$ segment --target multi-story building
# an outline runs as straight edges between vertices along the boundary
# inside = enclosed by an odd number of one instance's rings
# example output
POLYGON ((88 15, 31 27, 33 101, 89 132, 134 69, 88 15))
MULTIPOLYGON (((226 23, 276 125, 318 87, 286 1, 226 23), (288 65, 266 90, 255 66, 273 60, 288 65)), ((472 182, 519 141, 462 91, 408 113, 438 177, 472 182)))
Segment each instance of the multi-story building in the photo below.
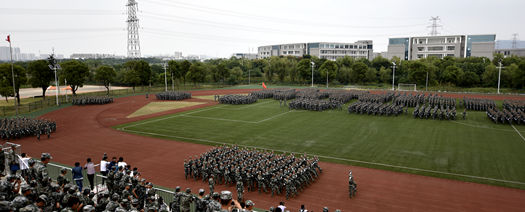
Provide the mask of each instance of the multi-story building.
POLYGON ((525 57, 525 48, 511 48, 509 49, 497 49, 496 48, 495 53, 501 54, 505 57, 514 56, 525 57))
POLYGON ((320 42, 310 43, 299 43, 275 45, 262 46, 258 47, 258 58, 265 58, 273 56, 291 56, 300 57, 304 55, 309 55, 331 60, 335 60, 338 58, 346 56, 357 58, 362 58, 371 59, 373 56, 373 41, 369 40, 364 40, 353 43, 320 42))
POLYGON ((486 57, 492 59, 495 46, 495 34, 491 34, 487 35, 453 35, 431 36, 410 37, 400 38, 390 38, 389 41, 387 57, 390 59, 395 56, 407 60, 412 60, 430 57, 442 58, 447 56, 451 56, 460 58, 473 57, 486 57))
POLYGON ((257 54, 253 53, 236 53, 232 54, 232 57, 234 57, 238 59, 257 59, 257 54))
MULTIPOLYGON (((119 58, 119 57, 113 54, 108 54, 90 53, 73 53, 75 54, 71 54, 70 57, 72 59, 96 59, 113 58, 119 58)), ((59 59, 58 56, 60 55, 57 55, 57 59, 59 59)))

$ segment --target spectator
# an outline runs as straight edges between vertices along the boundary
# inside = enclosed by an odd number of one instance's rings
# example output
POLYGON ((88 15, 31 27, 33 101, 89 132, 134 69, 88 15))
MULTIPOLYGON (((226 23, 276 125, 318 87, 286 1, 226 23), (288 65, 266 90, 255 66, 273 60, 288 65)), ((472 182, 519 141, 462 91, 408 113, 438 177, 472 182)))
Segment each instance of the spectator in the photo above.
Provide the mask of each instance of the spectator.
MULTIPOLYGON (((108 156, 104 155, 100 163, 100 171, 103 176, 107 176, 108 172, 108 168, 109 162, 107 161, 107 157, 108 156)), ((102 180, 102 184, 105 184, 105 177, 103 177, 102 180)))
POLYGON ((305 205, 301 205, 301 210, 300 208, 299 212, 309 212, 307 211, 309 210, 305 209, 305 205))
POLYGON ((115 157, 113 157, 111 162, 109 164, 107 168, 107 172, 108 171, 114 170, 114 167, 118 166, 117 165, 117 158, 115 157))
POLYGON ((10 170, 12 175, 15 175, 16 173, 20 168, 20 166, 18 162, 19 161, 19 157, 16 153, 16 148, 13 144, 13 146, 11 146, 11 150, 8 153, 8 159, 10 170))
POLYGON ((91 158, 87 158, 87 163, 84 165, 84 169, 86 169, 88 180, 90 184, 90 187, 93 192, 94 188, 94 179, 96 171, 95 172, 95 167, 101 164, 96 164, 96 165, 92 162, 91 158))
POLYGON ((236 211, 242 210, 242 208, 240 204, 235 200, 233 200, 232 193, 229 191, 222 191, 220 195, 221 209, 221 211, 230 211, 230 212, 235 209, 237 209, 236 211), (232 204, 233 201, 233 206, 232 204))
POLYGON ((75 166, 72 170, 73 180, 75 181, 78 187, 80 192, 82 192, 83 184, 83 180, 82 167, 80 167, 80 163, 76 161, 75 166))
POLYGON ((26 181, 28 181, 27 174, 28 176, 28 171, 29 167, 28 162, 30 158, 30 157, 27 156, 26 153, 22 153, 20 158, 19 159, 20 169, 22 173, 22 175, 26 181))
POLYGON ((283 205, 286 204, 284 202, 280 202, 278 208, 280 208, 282 212, 285 212, 286 208, 287 207, 283 205))
POLYGON ((246 209, 243 211, 248 212, 253 212, 253 208, 255 204, 252 202, 254 201, 248 200, 245 202, 246 209))
POLYGON ((118 169, 119 171, 125 169, 127 165, 126 161, 125 163, 123 157, 119 157, 119 159, 117 165, 119 167, 118 169))

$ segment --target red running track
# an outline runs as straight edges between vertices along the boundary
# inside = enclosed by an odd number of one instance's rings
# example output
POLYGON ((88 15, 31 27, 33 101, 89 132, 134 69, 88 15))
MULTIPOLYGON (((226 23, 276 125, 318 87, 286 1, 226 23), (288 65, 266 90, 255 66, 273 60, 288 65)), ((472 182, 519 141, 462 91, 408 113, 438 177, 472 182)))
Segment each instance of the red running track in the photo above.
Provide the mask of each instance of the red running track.
MULTIPOLYGON (((324 170, 319 180, 306 189, 296 198, 286 201, 283 196, 272 197, 268 194, 259 194, 255 192, 246 192, 244 198, 254 200, 257 208, 267 209, 271 206, 275 206, 281 201, 285 201, 288 207, 295 211, 304 203, 309 210, 320 211, 323 206, 328 206, 330 210, 341 209, 345 211, 525 211, 525 191, 521 190, 410 174, 323 162, 321 166, 324 170), (349 200, 347 192, 347 173, 352 168, 359 190, 356 198, 349 200)), ((77 161, 84 163, 88 156, 98 161, 105 151, 109 156, 121 156, 134 167, 138 167, 144 177, 155 184, 172 188, 179 185, 183 188, 190 187, 195 192, 200 188, 208 188, 207 183, 184 180, 183 165, 184 159, 207 151, 211 146, 141 136, 121 132, 109 127, 119 124, 217 104, 208 100, 206 104, 129 119, 125 117, 155 99, 147 99, 143 96, 117 98, 113 104, 86 106, 72 106, 46 114, 44 118, 57 120, 57 132, 52 134, 51 139, 43 139, 38 142, 35 137, 14 141, 22 145, 22 150, 35 158, 42 152, 51 152, 56 162, 72 165, 77 161)), ((193 91, 193 96, 232 93, 244 93, 252 90, 216 90, 212 91, 193 91)), ((219 191, 226 189, 234 191, 234 187, 217 186, 219 191)), ((193 99, 185 101, 204 101, 193 99)))

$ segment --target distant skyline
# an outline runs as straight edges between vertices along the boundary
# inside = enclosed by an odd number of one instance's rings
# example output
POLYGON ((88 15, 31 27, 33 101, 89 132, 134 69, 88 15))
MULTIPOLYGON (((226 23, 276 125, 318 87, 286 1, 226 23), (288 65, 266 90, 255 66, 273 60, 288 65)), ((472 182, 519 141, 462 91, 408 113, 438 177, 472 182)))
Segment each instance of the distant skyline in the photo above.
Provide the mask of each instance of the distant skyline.
MULTIPOLYGON (((265 1, 237 0, 220 1, 206 0, 187 1, 177 0, 137 0, 139 9, 141 55, 173 55, 176 50, 186 55, 206 55, 212 57, 228 57, 237 52, 257 53, 257 46, 286 43, 313 42, 354 42, 358 40, 373 40, 375 52, 386 51, 389 37, 397 37, 429 35, 430 16, 440 16, 442 28, 437 29, 442 34, 496 34, 496 40, 512 40, 512 34, 517 33, 525 39, 525 29, 522 22, 525 18, 525 1, 514 0, 492 1, 485 0, 475 1, 458 1, 446 0, 433 2, 407 0, 389 1, 335 1, 303 1, 295 0, 283 1, 269 0, 265 1)), ((57 53, 67 56, 74 53, 94 53, 126 55, 127 36, 126 7, 127 0, 91 0, 87 1, 53 0, 48 1, 34 0, 19 0, 17 1, 5 1, 0 7, 0 46, 7 46, 5 39, 8 33, 12 35, 13 46, 20 47, 22 53, 49 54, 54 46, 57 53)))

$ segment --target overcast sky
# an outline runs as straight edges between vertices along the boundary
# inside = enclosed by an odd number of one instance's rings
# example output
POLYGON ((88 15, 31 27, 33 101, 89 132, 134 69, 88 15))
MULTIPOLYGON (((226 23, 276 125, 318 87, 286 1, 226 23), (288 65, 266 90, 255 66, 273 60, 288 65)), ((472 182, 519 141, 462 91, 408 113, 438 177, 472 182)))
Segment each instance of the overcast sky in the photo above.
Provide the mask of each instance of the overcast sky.
MULTIPOLYGON (((176 0, 137 0, 139 9, 138 17, 140 21, 140 42, 142 55, 172 54, 176 51, 182 51, 184 55, 192 54, 205 55, 213 57, 228 57, 235 52, 257 52, 256 46, 286 43, 326 41, 343 42, 354 42, 358 40, 373 40, 375 52, 386 51, 389 37, 428 35, 431 16, 439 16, 443 27, 438 30, 441 34, 496 34, 497 40, 511 40, 513 32, 525 37, 525 0, 481 0, 473 1, 444 0, 438 1, 388 0, 328 0, 324 1, 296 0, 197 0, 190 1, 176 0)), ((1 46, 9 45, 4 41, 7 34, 12 34, 13 45, 21 48, 23 53, 50 53, 53 46, 57 53, 63 54, 67 57, 73 53, 105 53, 121 55, 127 55, 126 0, 0 0, 0 26, 1 46)))

